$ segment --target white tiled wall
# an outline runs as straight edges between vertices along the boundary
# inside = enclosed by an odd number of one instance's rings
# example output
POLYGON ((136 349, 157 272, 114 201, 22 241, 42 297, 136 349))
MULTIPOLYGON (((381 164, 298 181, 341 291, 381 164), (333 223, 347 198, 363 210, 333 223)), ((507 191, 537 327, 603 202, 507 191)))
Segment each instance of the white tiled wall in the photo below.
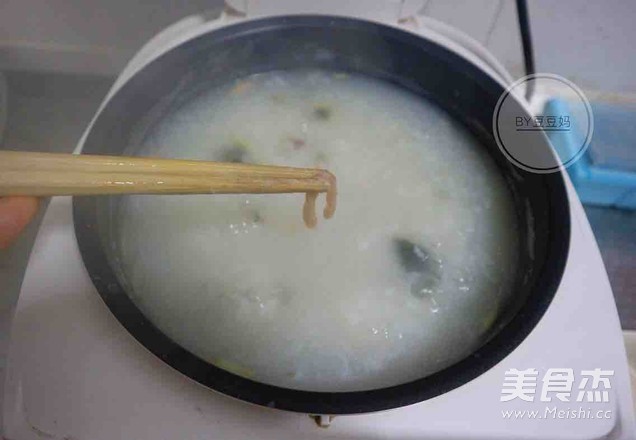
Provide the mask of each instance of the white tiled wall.
MULTIPOLYGON (((221 0, 0 0, 0 69, 50 71, 81 73, 116 74, 127 60, 147 39, 167 25, 182 17, 202 11, 210 15, 218 14, 222 6, 221 0)), ((636 37, 636 0, 529 0, 530 15, 535 45, 538 70, 565 75, 585 89, 636 93, 636 58, 632 47, 636 37)), ((487 46, 517 78, 524 73, 514 0, 426 0, 421 12, 463 30, 487 46)), ((358 0, 363 8, 365 0, 358 0)))
POLYGON ((203 11, 207 13, 220 11, 222 0, 0 0, 0 69, 86 73, 113 75, 119 72, 129 57, 147 40, 160 30, 182 17, 203 11))
POLYGON ((534 29, 534 40, 537 47, 537 63, 539 68, 566 76, 583 88, 619 93, 636 93, 636 51, 634 47, 636 40, 636 1, 628 0, 591 1, 565 0, 553 1, 543 0, 531 0, 530 13, 534 29))

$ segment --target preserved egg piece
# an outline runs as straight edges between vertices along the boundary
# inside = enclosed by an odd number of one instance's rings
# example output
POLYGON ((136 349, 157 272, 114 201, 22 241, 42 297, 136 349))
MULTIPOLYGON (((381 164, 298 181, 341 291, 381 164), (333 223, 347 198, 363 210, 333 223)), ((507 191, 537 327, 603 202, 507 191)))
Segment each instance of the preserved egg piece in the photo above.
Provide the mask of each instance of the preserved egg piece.
POLYGON ((232 140, 230 144, 223 147, 219 153, 216 160, 223 162, 238 163, 242 163, 246 161, 248 155, 249 145, 247 142, 239 139, 234 139, 236 140, 232 140))
POLYGON ((317 120, 326 121, 330 119, 332 115, 333 111, 330 105, 323 104, 316 104, 313 108, 312 114, 313 118, 317 120))
POLYGON ((441 263, 424 247, 406 239, 400 238, 394 239, 394 246, 401 265, 405 272, 412 277, 411 288, 411 293, 418 298, 430 297, 437 289, 440 283, 442 276, 442 270, 441 263))

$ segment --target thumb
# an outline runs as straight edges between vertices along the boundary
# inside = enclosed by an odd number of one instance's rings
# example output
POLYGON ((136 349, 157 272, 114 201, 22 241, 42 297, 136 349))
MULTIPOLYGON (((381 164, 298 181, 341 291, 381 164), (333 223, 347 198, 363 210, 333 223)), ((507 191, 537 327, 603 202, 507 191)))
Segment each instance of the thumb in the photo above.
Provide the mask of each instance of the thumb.
POLYGON ((17 196, 15 197, 8 197, 0 198, 0 249, 6 249, 17 239, 22 231, 26 227, 37 212, 39 203, 38 198, 17 196))

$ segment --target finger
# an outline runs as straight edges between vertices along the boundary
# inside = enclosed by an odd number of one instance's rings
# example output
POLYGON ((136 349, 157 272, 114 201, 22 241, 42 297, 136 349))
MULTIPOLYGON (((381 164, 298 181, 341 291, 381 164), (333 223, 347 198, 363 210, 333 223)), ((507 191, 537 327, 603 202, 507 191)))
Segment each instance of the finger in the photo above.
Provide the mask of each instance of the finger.
POLYGON ((19 196, 0 198, 0 249, 6 249, 15 241, 37 212, 39 202, 37 198, 19 196))

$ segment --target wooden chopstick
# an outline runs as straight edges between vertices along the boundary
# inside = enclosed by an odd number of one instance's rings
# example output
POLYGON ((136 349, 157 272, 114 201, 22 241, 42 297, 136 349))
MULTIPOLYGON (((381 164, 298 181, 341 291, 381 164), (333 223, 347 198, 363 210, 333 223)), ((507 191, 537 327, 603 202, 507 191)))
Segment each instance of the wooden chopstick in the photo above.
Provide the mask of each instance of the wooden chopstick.
POLYGON ((329 219, 335 211, 336 181, 332 174, 322 169, 284 167, 278 166, 137 157, 63 154, 5 151, 0 151, 0 196, 28 195, 33 196, 129 194, 225 194, 252 193, 259 194, 282 193, 307 193, 304 218, 310 227, 317 222, 311 207, 317 194, 325 191, 328 195, 324 216, 329 219))

